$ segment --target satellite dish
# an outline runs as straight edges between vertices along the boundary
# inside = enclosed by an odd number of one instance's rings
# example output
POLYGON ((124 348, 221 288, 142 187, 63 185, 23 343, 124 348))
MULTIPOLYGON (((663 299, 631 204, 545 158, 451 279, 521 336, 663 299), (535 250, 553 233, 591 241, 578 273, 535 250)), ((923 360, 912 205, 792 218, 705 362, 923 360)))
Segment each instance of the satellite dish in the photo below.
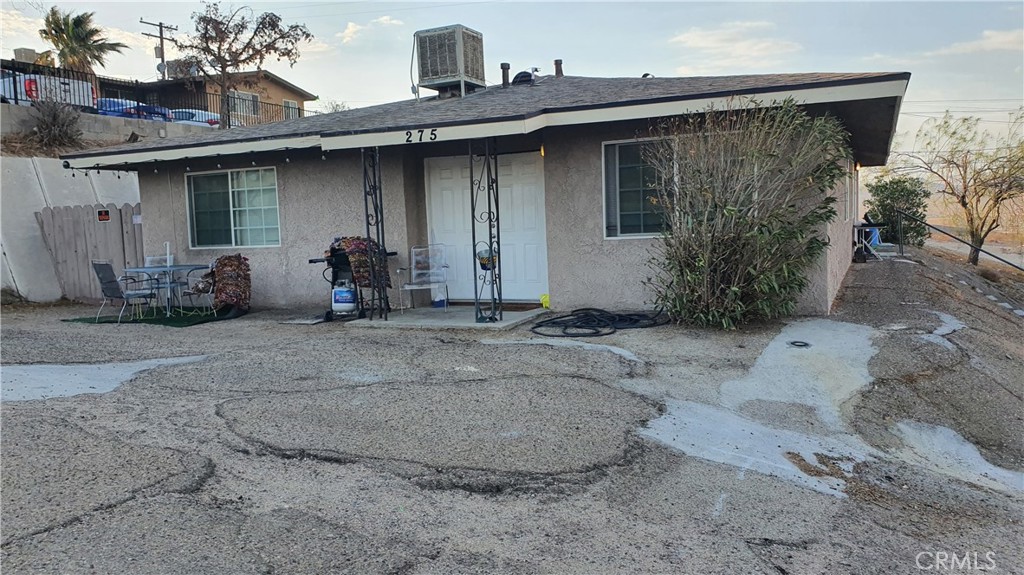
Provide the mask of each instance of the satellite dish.
POLYGON ((167 68, 165 62, 161 62, 157 64, 156 68, 159 73, 164 73, 166 69, 167 68))

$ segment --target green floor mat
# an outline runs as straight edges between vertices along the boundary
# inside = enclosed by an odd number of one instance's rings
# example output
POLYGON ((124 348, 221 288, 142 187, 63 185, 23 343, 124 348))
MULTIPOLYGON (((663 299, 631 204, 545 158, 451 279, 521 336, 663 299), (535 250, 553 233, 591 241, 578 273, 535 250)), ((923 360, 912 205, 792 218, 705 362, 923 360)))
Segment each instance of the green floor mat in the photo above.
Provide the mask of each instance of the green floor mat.
MULTIPOLYGON (((183 312, 177 308, 172 309, 172 314, 168 317, 162 308, 155 308, 155 314, 151 309, 144 318, 128 319, 126 314, 120 323, 130 323, 160 325, 171 327, 187 327, 204 323, 235 317, 235 314, 225 314, 215 315, 208 313, 201 313, 201 308, 184 308, 183 312)), ((118 323, 117 315, 100 316, 97 322, 95 316, 82 317, 62 320, 67 322, 86 323, 99 323, 103 324, 118 323)))

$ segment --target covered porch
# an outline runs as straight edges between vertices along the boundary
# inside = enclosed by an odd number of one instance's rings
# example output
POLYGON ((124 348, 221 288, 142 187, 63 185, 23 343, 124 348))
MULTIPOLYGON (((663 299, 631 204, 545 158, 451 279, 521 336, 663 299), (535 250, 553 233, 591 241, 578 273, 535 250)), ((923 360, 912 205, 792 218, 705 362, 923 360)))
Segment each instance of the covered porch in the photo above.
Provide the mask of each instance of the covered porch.
MULTIPOLYGON (((402 294, 406 303, 413 301, 417 307, 402 314, 393 310, 383 316, 397 325, 442 325, 452 327, 469 323, 515 325, 525 311, 506 312, 505 303, 537 305, 548 292, 543 150, 541 135, 470 138, 436 143, 414 140, 397 145, 362 148, 367 237, 376 238, 385 249, 396 249, 402 265, 388 265, 393 287, 375 294, 376 299, 395 307, 398 292, 416 276, 408 271, 416 265, 410 247, 437 246, 444 250, 447 290, 411 289, 402 294), (405 213, 404 222, 393 217, 383 198, 395 193, 388 188, 401 165, 399 192, 405 213), (389 245, 389 237, 396 225, 405 228, 396 231, 406 241, 407 250, 389 245), (453 306, 446 312, 430 305, 443 298, 446 290, 453 306), (391 168, 390 173, 378 171, 381 164, 391 168)), ((329 157, 332 150, 353 152, 350 140, 338 140, 331 144, 326 137, 321 144, 329 157)))

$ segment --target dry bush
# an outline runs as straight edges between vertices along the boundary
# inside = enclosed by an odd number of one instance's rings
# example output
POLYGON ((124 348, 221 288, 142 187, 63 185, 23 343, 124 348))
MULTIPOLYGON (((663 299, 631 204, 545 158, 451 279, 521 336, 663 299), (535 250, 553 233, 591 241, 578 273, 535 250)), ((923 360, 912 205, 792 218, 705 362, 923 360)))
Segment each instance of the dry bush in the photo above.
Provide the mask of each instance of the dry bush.
POLYGON ((749 321, 793 314, 799 293, 807 286, 806 270, 829 245, 822 229, 836 214, 830 191, 846 173, 841 163, 850 157, 847 134, 837 120, 827 117, 812 118, 791 100, 768 104, 732 102, 727 109, 709 109, 703 114, 667 121, 652 131, 655 139, 645 146, 645 163, 654 167, 666 229, 650 263, 656 274, 646 282, 656 295, 656 301, 675 322, 730 329, 749 321))
POLYGON ((48 101, 35 101, 33 110, 33 114, 36 120, 36 125, 33 129, 32 137, 41 148, 80 148, 83 143, 83 132, 80 126, 81 113, 73 107, 58 102, 48 101))
POLYGON ((0 156, 27 157, 56 158, 62 154, 69 153, 85 149, 106 147, 121 144, 117 141, 83 140, 79 145, 62 147, 46 147, 39 143, 34 133, 11 133, 0 136, 0 156))

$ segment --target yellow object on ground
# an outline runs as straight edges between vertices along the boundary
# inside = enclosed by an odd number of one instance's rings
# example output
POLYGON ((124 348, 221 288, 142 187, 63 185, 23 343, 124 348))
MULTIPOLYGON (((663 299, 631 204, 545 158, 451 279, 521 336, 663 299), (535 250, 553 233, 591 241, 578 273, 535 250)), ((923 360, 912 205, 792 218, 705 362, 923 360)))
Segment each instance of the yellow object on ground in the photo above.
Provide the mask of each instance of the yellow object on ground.
POLYGON ((540 302, 543 308, 547 309, 550 308, 549 301, 549 294, 542 294, 540 297, 540 302))

